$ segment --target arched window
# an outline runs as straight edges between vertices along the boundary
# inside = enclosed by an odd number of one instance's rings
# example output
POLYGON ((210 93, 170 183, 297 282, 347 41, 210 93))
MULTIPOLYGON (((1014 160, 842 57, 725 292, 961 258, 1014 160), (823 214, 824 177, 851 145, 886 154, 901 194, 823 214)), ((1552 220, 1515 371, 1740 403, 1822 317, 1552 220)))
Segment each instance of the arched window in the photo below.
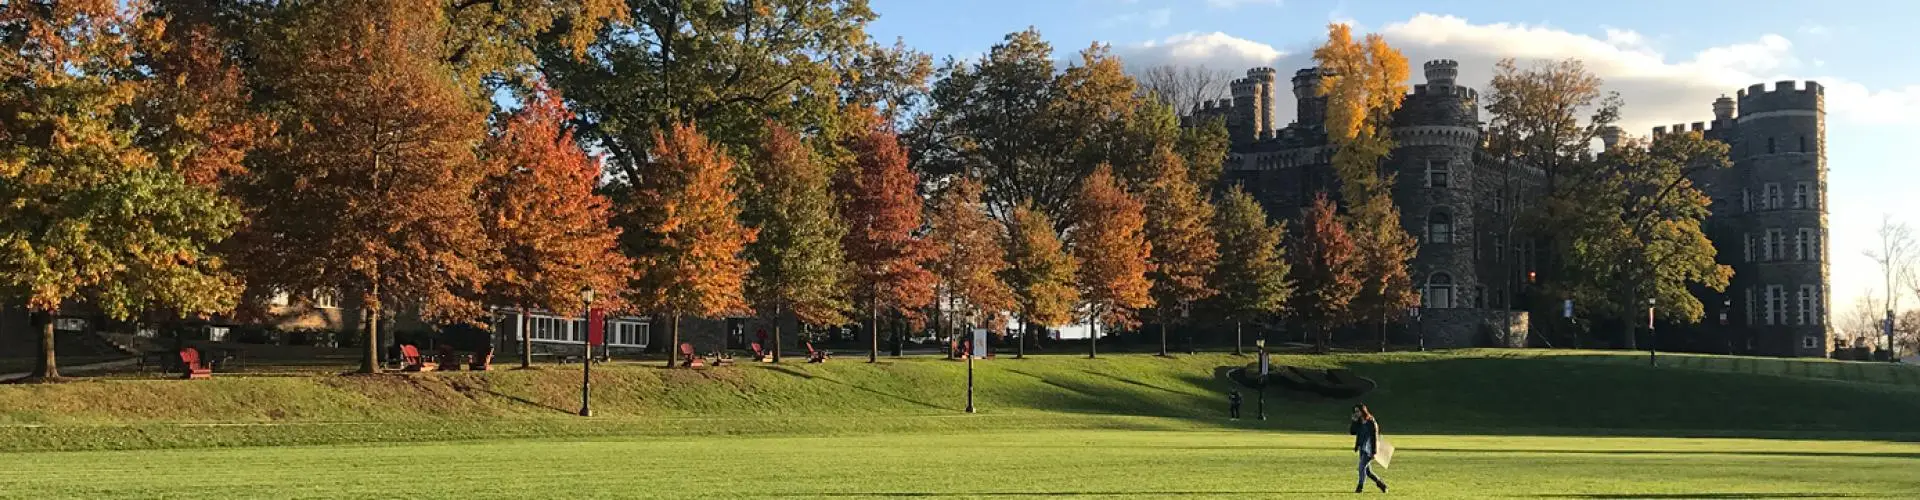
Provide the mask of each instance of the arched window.
POLYGON ((1423 307, 1442 309, 1455 307, 1454 300, 1454 284, 1450 275, 1446 273, 1436 273, 1431 275, 1423 292, 1422 297, 1423 307))
POLYGON ((1453 223, 1450 215, 1442 210, 1435 210, 1428 215, 1428 243, 1444 244, 1453 242, 1453 223))

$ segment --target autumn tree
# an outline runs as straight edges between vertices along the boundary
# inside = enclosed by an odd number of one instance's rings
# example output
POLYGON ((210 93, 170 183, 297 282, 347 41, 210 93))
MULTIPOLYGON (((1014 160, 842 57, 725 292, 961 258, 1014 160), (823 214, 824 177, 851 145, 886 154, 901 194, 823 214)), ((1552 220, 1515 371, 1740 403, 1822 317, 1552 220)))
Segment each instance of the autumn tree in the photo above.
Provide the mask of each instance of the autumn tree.
POLYGON ((840 211, 849 228, 842 243, 852 268, 851 284, 855 297, 869 309, 870 362, 877 362, 880 316, 884 313, 897 314, 918 325, 921 314, 920 309, 933 303, 936 276, 924 267, 933 249, 916 234, 922 224, 923 203, 917 192, 919 178, 907 168, 907 159, 895 134, 882 125, 854 139, 850 146, 857 154, 857 163, 842 178, 840 191, 844 197, 840 211))
POLYGON ((241 190, 254 213, 240 246, 251 286, 282 290, 332 290, 359 295, 369 319, 362 372, 378 371, 380 323, 396 309, 411 308, 433 321, 472 321, 484 314, 474 298, 486 279, 480 269, 498 255, 480 223, 474 195, 484 175, 474 151, 484 137, 485 116, 465 99, 443 63, 432 56, 445 38, 447 28, 437 5, 396 0, 342 0, 297 8, 283 32, 292 38, 263 55, 262 71, 273 76, 277 104, 289 110, 275 142, 281 146, 262 154, 241 190))
POLYGON ((1034 335, 1034 326, 1039 326, 1041 331, 1070 323, 1079 301, 1079 293, 1075 282, 1079 267, 1078 262, 1065 249, 1046 214, 1033 208, 1030 203, 1022 203, 1015 208, 1008 232, 1006 245, 1010 266, 1004 273, 1017 298, 1022 329, 1017 346, 1017 357, 1023 357, 1027 337, 1034 335))
POLYGON ((238 210, 207 187, 191 183, 176 165, 163 164, 137 142, 138 123, 127 120, 156 89, 137 80, 132 58, 137 47, 151 47, 159 24, 145 23, 110 0, 0 4, 0 300, 22 301, 41 342, 31 379, 43 380, 59 378, 52 316, 68 303, 86 302, 115 319, 126 319, 149 307, 165 307, 189 315, 231 310, 237 298, 238 284, 224 274, 224 262, 210 250, 239 222, 238 210))
MULTIPOLYGON (((589 44, 579 45, 564 39, 542 38, 536 49, 542 73, 578 107, 581 136, 610 152, 610 176, 617 185, 639 183, 651 166, 653 135, 677 122, 699 123, 705 137, 729 151, 746 152, 760 144, 765 120, 771 118, 795 130, 818 131, 817 153, 835 164, 850 160, 852 152, 840 150, 834 143, 866 134, 867 130, 844 122, 839 109, 850 103, 891 110, 893 102, 915 94, 931 71, 931 59, 901 45, 885 46, 875 43, 864 30, 878 15, 863 1, 765 0, 750 2, 619 0, 571 0, 593 12, 610 3, 619 11, 589 44)), ((495 6, 538 2, 465 2, 495 6)))
MULTIPOLYGON (((1618 95, 1604 90, 1602 79, 1588 71, 1579 60, 1542 61, 1523 68, 1513 59, 1502 60, 1495 65, 1493 78, 1481 96, 1487 117, 1485 150, 1498 172, 1502 198, 1515 201, 1539 199, 1525 204, 1532 208, 1504 210, 1488 220, 1488 227, 1504 234, 1503 239, 1517 248, 1534 241, 1546 249, 1539 262, 1521 262, 1516 258, 1501 258, 1500 287, 1504 289, 1518 284, 1523 270, 1514 265, 1539 266, 1539 297, 1567 298, 1577 294, 1566 282, 1577 278, 1567 277, 1564 256, 1572 252, 1571 242, 1555 229, 1577 224, 1579 210, 1586 202, 1580 199, 1578 178, 1597 161, 1592 144, 1619 120, 1622 103, 1618 95), (1538 169, 1541 177, 1537 187, 1521 182, 1520 167, 1538 169)), ((1528 305, 1511 303, 1518 294, 1508 291, 1494 294, 1510 302, 1495 305, 1505 309, 1528 305)))
POLYGON ((1241 325, 1245 322, 1266 318, 1285 312, 1288 299, 1295 292, 1290 278, 1291 268, 1283 240, 1288 230, 1284 221, 1271 221, 1254 197, 1235 185, 1223 197, 1213 223, 1221 257, 1209 280, 1220 292, 1211 302, 1213 309, 1235 324, 1235 354, 1242 354, 1241 325))
POLYGON ((1347 226, 1356 247, 1355 267, 1360 289, 1351 306, 1357 320, 1377 325, 1381 350, 1386 350, 1386 324, 1404 316, 1403 311, 1418 304, 1420 299, 1408 272, 1408 264, 1416 252, 1416 242, 1401 223, 1399 210, 1392 196, 1393 176, 1384 172, 1379 163, 1396 147, 1389 126, 1407 91, 1408 66, 1406 58, 1377 34, 1368 34, 1363 41, 1354 40, 1348 24, 1330 24, 1327 42, 1315 50, 1314 58, 1326 72, 1318 92, 1327 98, 1327 132, 1336 149, 1331 162, 1341 181, 1341 197, 1348 202, 1347 226))
POLYGON ((963 316, 977 319, 989 330, 998 333, 1005 329, 1009 314, 1017 307, 1014 293, 1002 276, 1009 268, 1003 232, 1007 228, 990 217, 981 201, 982 185, 972 179, 962 178, 945 188, 930 206, 928 239, 933 243, 935 257, 932 267, 946 293, 960 303, 963 316))
POLYGON ((161 165, 180 172, 191 182, 202 185, 219 185, 225 178, 246 172, 245 155, 265 142, 275 131, 275 122, 251 108, 253 93, 246 75, 228 55, 239 42, 223 32, 217 18, 225 13, 208 0, 159 0, 146 15, 165 26, 160 37, 152 41, 136 60, 152 75, 139 106, 141 124, 138 140, 161 165))
POLYGON ((1336 216, 1337 206, 1322 192, 1303 215, 1302 231, 1288 252, 1293 261, 1290 266, 1296 283, 1287 308, 1304 329, 1313 332, 1318 351, 1327 352, 1333 330, 1352 324, 1356 318, 1351 306, 1361 289, 1357 257, 1358 251, 1343 222, 1336 216))
POLYGON ((753 180, 742 217, 760 235, 747 249, 755 264, 747 287, 749 297, 771 313, 774 324, 771 349, 773 362, 780 362, 782 314, 790 310, 802 324, 836 325, 845 323, 850 305, 839 281, 847 263, 840 243, 847 231, 835 211, 829 168, 793 131, 770 121, 757 166, 752 172, 753 180))
MULTIPOLYGON (((568 124, 571 114, 556 94, 544 90, 505 121, 500 132, 490 137, 482 149, 487 177, 481 185, 483 228, 500 251, 501 260, 489 269, 484 295, 491 304, 511 304, 523 311, 538 308, 569 315, 581 312, 580 291, 588 288, 617 301, 633 274, 632 264, 618 249, 620 231, 610 225, 611 212, 606 198, 595 193, 600 177, 599 162, 576 144, 568 124)), ((528 332, 527 316, 522 314, 522 368, 531 366, 532 338, 528 332)), ((618 310, 619 302, 607 302, 601 306, 618 310)))
MULTIPOLYGON (((1011 34, 975 62, 949 61, 939 72, 930 95, 931 108, 917 120, 909 134, 915 168, 931 179, 968 175, 985 183, 985 201, 998 220, 1007 221, 1016 204, 1028 200, 1059 224, 1071 223, 1070 202, 1088 176, 1100 165, 1107 165, 1131 187, 1145 181, 1141 174, 1156 148, 1177 144, 1181 131, 1172 107, 1142 95, 1117 56, 1106 45, 1092 44, 1063 69, 1054 63, 1054 47, 1031 29, 1011 34)), ((1224 149, 1219 150, 1217 159, 1225 159, 1224 149)))
POLYGON ((1150 258, 1153 301, 1157 304, 1160 327, 1160 356, 1168 355, 1168 326, 1179 317, 1186 316, 1193 302, 1211 297, 1216 291, 1207 280, 1219 258, 1218 246, 1213 230, 1214 208, 1190 178, 1183 161, 1171 148, 1161 148, 1154 156, 1155 175, 1144 191, 1146 222, 1145 233, 1148 240, 1154 243, 1150 258))
POLYGON ((1072 253, 1080 265, 1078 276, 1081 300, 1094 327, 1089 349, 1089 358, 1097 356, 1097 337, 1101 325, 1115 325, 1125 328, 1137 325, 1134 312, 1154 305, 1148 274, 1153 245, 1147 241, 1145 205, 1125 190, 1109 168, 1102 166, 1086 179, 1073 205, 1074 221, 1068 238, 1072 253))
POLYGON ((671 319, 671 337, 667 347, 669 367, 678 363, 681 319, 686 316, 709 319, 749 312, 750 308, 744 294, 751 264, 742 253, 757 238, 757 230, 742 225, 734 185, 734 161, 690 124, 678 124, 656 135, 653 148, 655 163, 635 189, 634 227, 640 228, 637 237, 629 238, 629 252, 636 260, 640 275, 633 288, 633 302, 643 310, 671 319))
POLYGON ((1634 326, 1642 323, 1647 298, 1657 299, 1659 316, 1669 321, 1692 323, 1700 321, 1705 309, 1692 291, 1695 287, 1724 292, 1733 271, 1716 261, 1716 250, 1701 229, 1709 212, 1710 200, 1691 180, 1704 171, 1728 167, 1726 143, 1706 139, 1696 131, 1622 142, 1602 155, 1593 167, 1568 178, 1578 182, 1577 194, 1589 204, 1571 213, 1578 215, 1576 226, 1561 228, 1572 252, 1563 256, 1566 266, 1560 282, 1582 308, 1600 317, 1617 318, 1625 345, 1632 347, 1634 326))

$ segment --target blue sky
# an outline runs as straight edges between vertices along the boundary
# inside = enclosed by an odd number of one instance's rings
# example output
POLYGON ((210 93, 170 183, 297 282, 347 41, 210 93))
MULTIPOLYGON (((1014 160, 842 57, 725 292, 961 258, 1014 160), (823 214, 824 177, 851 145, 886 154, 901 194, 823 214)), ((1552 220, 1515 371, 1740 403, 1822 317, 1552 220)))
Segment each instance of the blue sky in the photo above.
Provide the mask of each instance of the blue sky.
POLYGON ((1133 67, 1169 63, 1238 70, 1267 64, 1286 72, 1308 66, 1305 53, 1322 38, 1328 21, 1352 22, 1362 31, 1383 33, 1416 64, 1437 57, 1461 61, 1460 83, 1483 87, 1497 58, 1581 58, 1627 100, 1623 125, 1629 133, 1646 134, 1652 126, 1711 120, 1711 100, 1753 84, 1786 80, 1815 80, 1827 87, 1829 184, 1830 261, 1833 278, 1832 317, 1837 321, 1866 292, 1880 289, 1877 266, 1861 254, 1878 243, 1875 233, 1884 213, 1920 225, 1920 196, 1906 196, 1907 187, 1920 185, 1920 170, 1906 164, 1910 142, 1920 138, 1920 68, 1908 54, 1920 39, 1910 20, 1920 19, 1920 1, 1613 1, 1609 2, 1210 0, 872 0, 880 16, 869 31, 884 42, 897 38, 936 57, 976 58, 1006 34, 1034 25, 1065 55, 1096 41, 1111 44, 1133 67))

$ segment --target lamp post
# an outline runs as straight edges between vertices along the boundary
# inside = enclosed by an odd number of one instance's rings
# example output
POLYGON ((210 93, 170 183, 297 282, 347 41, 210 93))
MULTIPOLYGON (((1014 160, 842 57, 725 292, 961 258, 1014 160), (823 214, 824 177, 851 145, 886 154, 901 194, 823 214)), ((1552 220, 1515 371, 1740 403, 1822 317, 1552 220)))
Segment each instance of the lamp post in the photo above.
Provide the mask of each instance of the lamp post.
POLYGON ((1647 300, 1648 306, 1648 324, 1650 336, 1649 345, 1650 366, 1657 367, 1657 331, 1655 327, 1654 322, 1656 299, 1651 297, 1647 300))
POLYGON ((584 352, 583 361, 583 377, 581 389, 581 405, 578 415, 584 417, 593 416, 590 407, 591 374, 591 367, 593 360, 591 332, 592 304, 595 297, 595 292, 590 286, 581 290, 581 297, 585 306, 583 314, 588 319, 585 326, 587 330, 582 332, 584 352))
POLYGON ((1414 321, 1418 340, 1418 350, 1425 353, 1425 335, 1424 326, 1421 315, 1421 306, 1417 305, 1408 308, 1407 311, 1410 319, 1414 321))
MULTIPOLYGON (((965 412, 969 414, 975 413, 976 409, 974 399, 974 390, 975 386, 974 375, 974 352, 970 350, 964 354, 966 362, 967 372, 966 401, 965 412)), ((971 336, 973 331, 973 323, 970 318, 966 325, 966 333, 971 336)))
POLYGON ((1267 415, 1265 409, 1264 399, 1267 376, 1266 372, 1268 356, 1263 329, 1263 338, 1256 339, 1256 345, 1260 362, 1261 371, 1257 379, 1258 403, 1258 416, 1259 420, 1263 421, 1267 420, 1267 415))

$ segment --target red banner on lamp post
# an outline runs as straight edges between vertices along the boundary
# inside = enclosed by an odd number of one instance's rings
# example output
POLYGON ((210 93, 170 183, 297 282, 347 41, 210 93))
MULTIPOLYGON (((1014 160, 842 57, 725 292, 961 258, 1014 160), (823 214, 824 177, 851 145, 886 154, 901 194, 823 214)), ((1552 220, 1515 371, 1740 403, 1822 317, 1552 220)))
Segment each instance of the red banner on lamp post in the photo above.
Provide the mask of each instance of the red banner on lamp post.
POLYGON ((596 308, 590 308, 587 315, 588 329, 588 341, 590 345, 598 346, 602 346, 606 345, 604 328, 605 320, 604 310, 596 308))

